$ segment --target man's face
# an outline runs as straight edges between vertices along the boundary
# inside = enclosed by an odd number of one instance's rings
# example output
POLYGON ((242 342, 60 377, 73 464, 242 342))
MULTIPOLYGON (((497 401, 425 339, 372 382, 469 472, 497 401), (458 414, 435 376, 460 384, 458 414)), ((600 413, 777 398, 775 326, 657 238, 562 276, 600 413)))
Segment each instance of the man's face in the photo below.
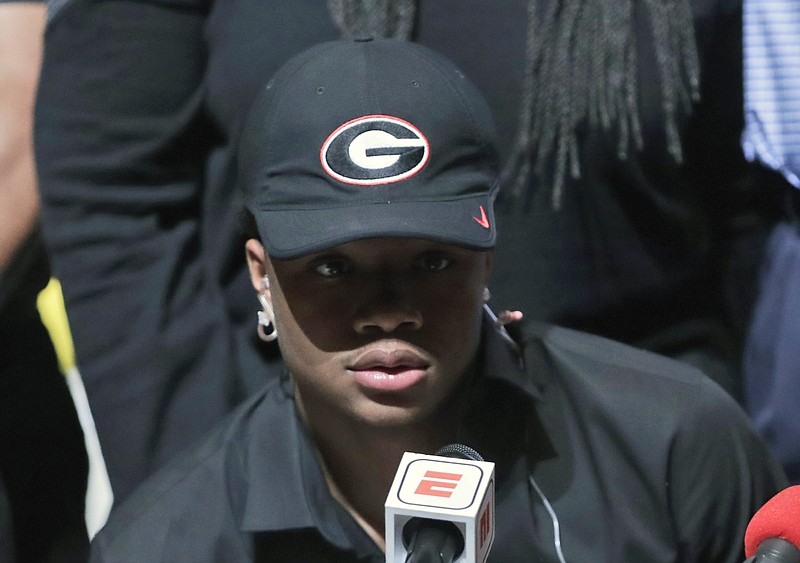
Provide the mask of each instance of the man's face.
POLYGON ((295 260, 268 260, 257 240, 248 241, 248 256, 254 285, 258 287, 262 272, 270 277, 269 298, 274 309, 280 349, 295 382, 298 402, 305 415, 331 422, 346 416, 351 421, 386 428, 434 420, 475 357, 479 340, 483 290, 490 275, 492 254, 419 239, 387 238, 355 241, 295 260))

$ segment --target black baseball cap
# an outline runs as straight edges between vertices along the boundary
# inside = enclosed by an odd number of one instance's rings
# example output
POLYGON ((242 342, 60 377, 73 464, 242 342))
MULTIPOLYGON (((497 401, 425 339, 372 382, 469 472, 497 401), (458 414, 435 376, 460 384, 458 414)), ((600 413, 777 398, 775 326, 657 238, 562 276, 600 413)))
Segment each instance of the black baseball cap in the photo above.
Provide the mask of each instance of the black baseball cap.
POLYGON ((243 126, 239 150, 239 180, 247 209, 253 214, 268 255, 278 259, 295 258, 358 239, 378 237, 418 237, 475 249, 493 248, 496 236, 493 206, 499 169, 496 133, 488 105, 472 83, 446 58, 419 44, 393 39, 365 39, 321 43, 290 59, 260 91, 243 126))

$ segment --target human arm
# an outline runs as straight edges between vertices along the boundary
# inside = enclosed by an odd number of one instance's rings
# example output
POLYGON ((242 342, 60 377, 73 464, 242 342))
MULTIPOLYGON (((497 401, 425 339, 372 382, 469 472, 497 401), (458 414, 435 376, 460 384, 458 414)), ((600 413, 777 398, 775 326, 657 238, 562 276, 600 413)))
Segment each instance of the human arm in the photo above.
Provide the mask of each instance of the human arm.
POLYGON ((213 421, 224 396, 210 380, 205 386, 210 398, 186 391, 193 388, 194 374, 224 373, 224 366, 207 367, 205 353, 215 349, 208 340, 221 315, 205 297, 208 281, 199 250, 199 220, 205 162, 212 136, 203 115, 203 77, 206 57, 203 33, 207 3, 176 0, 169 2, 108 1, 94 2, 77 0, 64 4, 48 26, 40 87, 36 107, 35 143, 42 198, 42 223, 55 274, 61 279, 79 366, 84 379, 117 501, 160 461, 213 421), (203 421, 190 418, 191 408, 206 409, 203 421))
POLYGON ((15 253, 34 228, 39 207, 32 143, 33 106, 41 61, 42 39, 46 16, 46 7, 44 3, 0 2, 0 274, 4 273, 15 253))

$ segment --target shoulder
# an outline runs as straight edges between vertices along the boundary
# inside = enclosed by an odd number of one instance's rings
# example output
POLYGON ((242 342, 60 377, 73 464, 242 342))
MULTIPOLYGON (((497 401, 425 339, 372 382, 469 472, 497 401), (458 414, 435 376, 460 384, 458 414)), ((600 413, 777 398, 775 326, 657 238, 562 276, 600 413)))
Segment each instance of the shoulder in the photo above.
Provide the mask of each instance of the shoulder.
POLYGON ((677 388, 717 387, 695 367, 654 353, 603 337, 543 323, 528 323, 524 329, 523 344, 527 363, 533 368, 537 362, 547 361, 566 377, 579 379, 588 378, 595 383, 603 382, 612 384, 616 381, 629 385, 646 381, 649 386, 654 384, 677 388))
POLYGON ((92 562, 178 561, 205 561, 214 551, 214 545, 221 541, 226 542, 226 550, 248 550, 239 531, 243 500, 246 490, 246 458, 251 427, 260 410, 269 409, 279 389, 278 379, 240 406, 207 437, 175 458, 146 481, 118 507, 114 508, 107 523, 92 543, 92 562), (190 552, 198 555, 197 559, 185 556, 190 552), (178 549, 181 555, 168 555, 178 549))
POLYGON ((542 391, 541 416, 564 452, 569 449, 573 460, 583 460, 585 481, 595 472, 601 487, 617 486, 626 495, 638 485, 656 500, 658 513, 666 516, 661 525, 675 535, 682 549, 682 561, 740 561, 741 539, 750 517, 760 505, 786 484, 783 472, 755 432, 743 409, 716 383, 692 366, 600 337, 543 324, 533 325, 524 330, 527 373, 542 391))
POLYGON ((601 337, 545 324, 532 324, 525 329, 524 353, 528 374, 543 391, 546 400, 550 400, 590 423, 605 421, 609 428, 649 445, 643 449, 660 448, 664 452, 680 443, 690 443, 706 447, 719 438, 744 441, 760 449, 760 443, 746 414, 731 396, 697 368, 682 362, 601 337))

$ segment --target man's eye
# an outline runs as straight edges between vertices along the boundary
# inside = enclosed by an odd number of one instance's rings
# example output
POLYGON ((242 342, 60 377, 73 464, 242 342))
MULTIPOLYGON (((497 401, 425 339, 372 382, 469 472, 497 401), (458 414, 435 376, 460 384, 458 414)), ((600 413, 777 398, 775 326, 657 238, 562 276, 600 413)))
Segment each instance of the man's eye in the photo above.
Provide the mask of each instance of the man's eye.
POLYGON ((422 271, 429 272, 437 272, 443 270, 451 265, 452 263, 450 259, 440 254, 426 254, 417 258, 415 265, 416 268, 422 271))
POLYGON ((314 266, 316 271, 323 276, 328 277, 336 277, 348 273, 351 269, 350 264, 344 260, 327 260, 314 266))

